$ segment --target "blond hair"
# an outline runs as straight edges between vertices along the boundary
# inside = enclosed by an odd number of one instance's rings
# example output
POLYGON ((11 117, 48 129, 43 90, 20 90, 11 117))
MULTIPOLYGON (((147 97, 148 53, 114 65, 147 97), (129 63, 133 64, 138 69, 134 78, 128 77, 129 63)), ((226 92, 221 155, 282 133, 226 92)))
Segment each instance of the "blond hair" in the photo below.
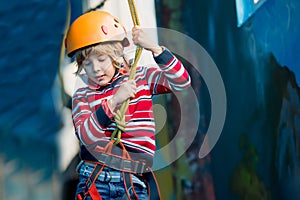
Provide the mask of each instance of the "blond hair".
POLYGON ((74 73, 77 75, 81 72, 83 68, 82 63, 90 54, 103 55, 107 55, 111 58, 113 66, 119 69, 121 65, 124 65, 124 61, 129 67, 129 62, 127 58, 128 57, 123 54, 124 48, 121 42, 105 42, 103 43, 102 43, 85 48, 76 52, 75 56, 78 68, 76 72, 74 73))

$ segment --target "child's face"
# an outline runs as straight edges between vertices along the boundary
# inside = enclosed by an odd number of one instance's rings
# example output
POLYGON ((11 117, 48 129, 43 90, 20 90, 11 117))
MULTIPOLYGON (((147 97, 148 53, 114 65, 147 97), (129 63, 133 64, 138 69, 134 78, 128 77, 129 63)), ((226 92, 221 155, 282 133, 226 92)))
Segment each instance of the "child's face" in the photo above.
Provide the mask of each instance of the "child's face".
POLYGON ((108 84, 114 76, 116 68, 113 66, 111 58, 107 55, 101 55, 93 53, 92 52, 82 63, 82 65, 84 69, 90 80, 97 84, 101 86, 104 86, 108 84))

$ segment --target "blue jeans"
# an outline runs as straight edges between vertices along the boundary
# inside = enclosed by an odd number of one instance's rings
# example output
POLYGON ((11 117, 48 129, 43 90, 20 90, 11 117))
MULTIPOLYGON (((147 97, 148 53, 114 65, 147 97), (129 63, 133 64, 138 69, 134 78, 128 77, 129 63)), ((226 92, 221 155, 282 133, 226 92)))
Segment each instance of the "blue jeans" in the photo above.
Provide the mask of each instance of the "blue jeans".
MULTIPOLYGON (((112 200, 110 199, 121 200, 125 194, 126 197, 125 185, 123 180, 122 172, 106 167, 105 167, 96 180, 95 185, 100 195, 103 200, 112 200)), ((75 199, 77 199, 77 194, 85 191, 86 183, 87 180, 93 170, 94 166, 86 163, 83 163, 78 170, 79 174, 79 182, 77 186, 76 196, 75 199)), ((148 196, 146 184, 142 181, 135 175, 131 175, 133 184, 134 185, 134 189, 138 197, 138 200, 148 200, 148 196)), ((133 192, 130 187, 129 192, 132 196, 133 192)), ((86 200, 91 200, 91 197, 87 196, 86 200)))

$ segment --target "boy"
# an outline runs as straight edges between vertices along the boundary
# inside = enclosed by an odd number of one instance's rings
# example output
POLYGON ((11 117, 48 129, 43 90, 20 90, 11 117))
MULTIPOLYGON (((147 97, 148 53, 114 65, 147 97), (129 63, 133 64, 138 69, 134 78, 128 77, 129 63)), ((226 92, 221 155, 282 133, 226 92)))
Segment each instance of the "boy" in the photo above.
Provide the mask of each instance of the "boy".
POLYGON ((156 197, 149 193, 149 184, 155 183, 152 176, 148 176, 142 173, 149 170, 152 165, 155 148, 155 126, 152 109, 151 95, 167 93, 173 91, 178 91, 190 86, 190 77, 182 65, 171 52, 155 43, 143 29, 137 26, 132 29, 132 42, 151 52, 160 68, 152 66, 137 66, 135 80, 129 80, 127 71, 130 67, 128 60, 122 51, 129 43, 125 29, 118 19, 106 12, 100 11, 92 11, 81 16, 73 22, 66 36, 65 45, 69 57, 75 55, 78 66, 77 74, 84 70, 88 80, 88 86, 77 90, 74 94, 72 101, 72 116, 77 136, 81 146, 81 157, 82 161, 78 167, 80 179, 77 189, 76 199, 159 199, 159 190, 151 186, 151 191, 158 193, 156 197), (121 138, 121 148, 115 145, 109 146, 112 132, 117 128, 114 120, 115 114, 123 102, 130 98, 130 102, 125 117, 126 126, 121 138))

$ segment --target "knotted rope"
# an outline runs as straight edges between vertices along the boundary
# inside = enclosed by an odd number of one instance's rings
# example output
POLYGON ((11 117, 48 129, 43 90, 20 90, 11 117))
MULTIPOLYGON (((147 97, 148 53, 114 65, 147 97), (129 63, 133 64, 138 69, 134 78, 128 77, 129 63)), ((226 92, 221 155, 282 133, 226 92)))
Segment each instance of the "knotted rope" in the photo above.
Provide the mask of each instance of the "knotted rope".
MULTIPOLYGON (((125 118, 125 114, 127 110, 129 105, 130 99, 127 99, 127 100, 123 102, 120 108, 116 113, 114 119, 117 127, 116 128, 114 131, 111 136, 111 140, 115 140, 115 143, 113 144, 117 145, 119 143, 120 143, 121 136, 125 129, 126 125, 125 118), (115 138, 116 134, 118 136, 115 138)), ((134 62, 131 68, 128 80, 130 80, 134 79, 136 74, 136 70, 137 64, 141 56, 142 51, 142 47, 138 46, 137 46, 135 54, 134 62)), ((132 19, 134 26, 139 25, 140 25, 139 19, 137 13, 135 4, 134 0, 128 0, 128 4, 129 6, 132 19)))

